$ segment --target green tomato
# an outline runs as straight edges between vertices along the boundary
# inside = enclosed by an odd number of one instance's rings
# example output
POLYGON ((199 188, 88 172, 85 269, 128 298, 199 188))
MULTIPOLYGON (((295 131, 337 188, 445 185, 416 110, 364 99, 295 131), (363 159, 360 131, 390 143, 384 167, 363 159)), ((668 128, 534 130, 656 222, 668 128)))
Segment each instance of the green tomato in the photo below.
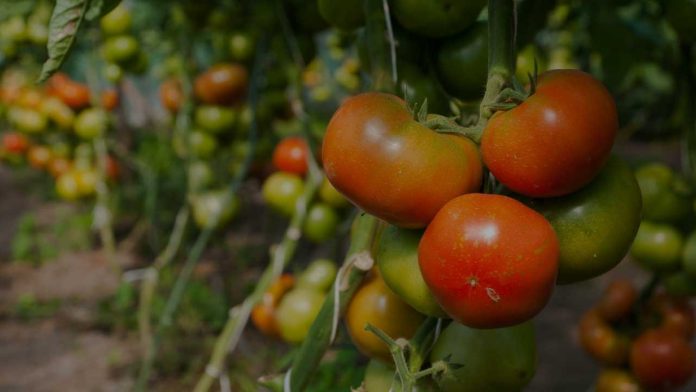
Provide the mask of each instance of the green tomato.
POLYGON ((130 35, 118 35, 107 39, 104 43, 102 49, 102 54, 107 62, 116 63, 123 63, 135 58, 139 51, 139 44, 136 38, 130 35))
POLYGON ((392 13, 401 26, 416 33, 430 37, 443 37, 452 35, 462 31, 471 25, 478 17, 487 2, 482 0, 453 1, 449 0, 395 0, 390 3, 392 13))
POLYGON ((656 222, 673 223, 680 221, 691 215, 691 201, 688 195, 688 189, 682 179, 675 175, 672 169, 665 165, 660 163, 649 163, 638 168, 635 173, 637 179, 641 190, 643 201, 643 218, 656 222))
POLYGON ((15 106, 9 108, 7 113, 8 119, 19 131, 31 134, 43 133, 46 129, 48 124, 48 118, 42 112, 32 109, 15 106))
POLYGON ((87 139, 92 139, 102 135, 107 131, 108 125, 108 116, 106 112, 99 108, 89 108, 82 111, 75 120, 74 125, 74 131, 80 138, 87 139))
POLYGON ((189 142, 187 150, 191 152, 192 156, 200 158, 208 158, 215 152, 218 146, 218 142, 215 137, 205 132, 197 130, 192 130, 188 136, 189 142))
POLYGON ((303 232, 307 239, 313 242, 320 243, 326 241, 335 236, 337 227, 340 220, 338 215, 334 209, 327 204, 319 202, 311 206, 307 214, 303 227, 303 232))
POLYGON ((105 65, 103 70, 103 74, 106 80, 112 83, 118 83, 122 79, 124 74, 123 69, 120 65, 113 63, 109 63, 105 65))
POLYGON ((195 124, 204 130, 214 133, 220 133, 224 131, 229 130, 234 126, 237 120, 237 113, 234 109, 219 106, 205 105, 201 105, 196 108, 195 113, 195 124))
POLYGON ((448 99, 444 92, 435 80, 417 67, 409 63, 405 63, 400 65, 398 75, 400 80, 399 85, 405 96, 412 97, 412 101, 420 105, 427 99, 428 109, 428 113, 447 114, 450 112, 448 99))
POLYGON ((26 38, 26 24, 24 19, 21 15, 17 15, 8 19, 0 24, 0 35, 3 39, 13 43, 16 43, 22 41, 26 38))
POLYGON ((298 176, 293 174, 282 172, 276 172, 267 178, 262 187, 262 194, 266 202, 275 210, 287 216, 292 216, 295 211, 295 205, 302 194, 304 189, 304 181, 298 176))
POLYGON ((319 291, 302 288, 296 288, 284 295, 279 304, 276 313, 276 319, 282 339, 290 343, 299 343, 304 340, 314 320, 318 314, 324 301, 325 294, 319 291))
POLYGON ((683 250, 682 259, 682 267, 684 271, 696 279, 696 230, 687 237, 683 250))
POLYGON ((190 199, 194 221, 199 228, 220 228, 232 219, 239 209, 239 201, 236 195, 232 195, 225 189, 203 192, 195 195, 190 199))
POLYGON ((696 296, 696 277, 684 271, 679 271, 670 275, 669 275, 663 279, 662 283, 666 291, 670 294, 674 296, 687 297, 692 296, 696 296))
POLYGON ((328 291, 335 279, 337 271, 336 265, 333 261, 326 259, 318 259, 311 262, 304 271, 300 274, 296 283, 297 287, 310 289, 322 292, 328 291))
POLYGON ((55 185, 57 194, 61 199, 70 201, 78 199, 81 196, 79 183, 76 172, 73 169, 63 174, 58 177, 55 185))
POLYGON ((442 317, 447 317, 446 313, 442 310, 427 286, 422 276, 418 262, 418 246, 423 230, 416 230, 402 229, 389 224, 380 235, 375 254, 375 260, 385 282, 390 289, 409 305, 418 311, 429 316, 442 317))
POLYGON ((130 30, 132 22, 131 12, 130 12, 123 2, 101 18, 100 23, 102 32, 107 35, 117 35, 126 33, 130 30))
POLYGON ((443 392, 492 392, 521 391, 532 379, 536 370, 536 352, 534 328, 531 321, 511 327, 496 329, 475 329, 453 322, 445 328, 433 347, 430 358, 432 362, 449 358, 450 362, 463 366, 445 373, 438 383, 443 392))
POLYGON ((543 215, 552 224, 559 240, 560 250, 558 282, 562 284, 576 282, 592 278, 607 272, 619 263, 629 250, 640 224, 641 208, 641 197, 640 190, 631 170, 625 162, 613 156, 594 180, 579 191, 564 197, 532 200, 527 203, 543 215))
POLYGON ((230 55, 231 55, 232 59, 239 61, 246 61, 251 59, 254 53, 255 42, 251 34, 247 32, 235 32, 230 35, 228 43, 230 55))
MULTIPOLYGON (((365 371, 364 380, 364 385, 366 392, 380 392, 401 391, 401 383, 399 377, 394 375, 396 371, 393 366, 386 364, 381 361, 373 358, 368 364, 365 371)), ((412 392, 416 392, 437 391, 430 378, 424 377, 419 379, 412 392)))
POLYGON ((213 181, 213 171, 209 163, 205 161, 194 161, 188 166, 187 175, 189 190, 193 192, 196 192, 209 186, 213 181))
POLYGON ((48 38, 48 28, 46 24, 40 23, 31 22, 27 25, 26 34, 28 39, 33 43, 37 45, 46 45, 48 38))
POLYGON ((332 26, 342 30, 349 31, 353 30, 364 24, 363 0, 346 0, 342 1, 330 0, 318 0, 318 6, 321 16, 332 26))
POLYGON ((488 47, 487 38, 487 28, 485 23, 478 23, 470 29, 459 35, 446 40, 437 48, 436 61, 436 68, 443 86, 449 93, 461 99, 470 100, 482 97, 485 87, 485 83, 487 76, 488 47))
POLYGON ((319 191, 319 196, 322 201, 335 208, 343 208, 349 206, 350 202, 337 190, 333 186, 326 177, 324 177, 320 186, 319 191))
POLYGON ((683 245, 683 238, 680 232, 670 225, 643 221, 640 226, 633 244, 631 248, 631 255, 643 266, 649 270, 657 272, 664 272, 675 271, 680 267, 683 245))

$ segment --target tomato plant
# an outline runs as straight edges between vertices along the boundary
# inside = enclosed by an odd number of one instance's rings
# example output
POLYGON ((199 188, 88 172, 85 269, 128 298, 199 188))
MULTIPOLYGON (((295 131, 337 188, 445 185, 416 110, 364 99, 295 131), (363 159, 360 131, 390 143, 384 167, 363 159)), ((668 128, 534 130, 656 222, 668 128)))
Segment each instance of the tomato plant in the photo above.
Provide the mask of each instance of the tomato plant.
POLYGON ((276 168, 282 171, 296 174, 300 176, 304 176, 308 169, 307 160, 310 152, 306 143, 301 137, 287 137, 279 142, 276 146, 273 153, 273 163, 276 168))
POLYGON ((648 389, 658 391, 675 389, 687 383, 696 369, 696 354, 694 350, 686 340, 679 336, 664 330, 650 330, 640 335, 631 348, 630 362, 631 368, 639 382, 648 389))
POLYGON ((287 216, 292 216, 295 210, 295 206, 304 189, 304 183, 302 179, 295 175, 278 171, 267 178, 263 185, 262 192, 265 201, 275 210, 287 216))
POLYGON ((339 224, 339 217, 334 208, 324 203, 314 203, 309 209, 303 227, 303 233, 311 241, 319 243, 326 241, 335 236, 338 224, 339 224))
POLYGON ((194 92, 196 97, 202 102, 206 104, 217 105, 226 105, 234 103, 243 97, 246 91, 248 80, 248 73, 245 67, 238 64, 218 64, 210 68, 198 76, 194 82, 194 92))
POLYGON ((304 340, 311 325, 318 313, 324 301, 325 294, 319 291, 305 288, 298 288, 290 291, 282 298, 276 312, 276 320, 280 334, 285 341, 292 343, 298 343, 304 340))
POLYGON ((652 223, 648 221, 642 221, 631 249, 631 254, 638 262, 649 270, 660 271, 673 271, 679 268, 681 259, 683 244, 683 237, 680 232, 671 226, 664 224, 652 223))

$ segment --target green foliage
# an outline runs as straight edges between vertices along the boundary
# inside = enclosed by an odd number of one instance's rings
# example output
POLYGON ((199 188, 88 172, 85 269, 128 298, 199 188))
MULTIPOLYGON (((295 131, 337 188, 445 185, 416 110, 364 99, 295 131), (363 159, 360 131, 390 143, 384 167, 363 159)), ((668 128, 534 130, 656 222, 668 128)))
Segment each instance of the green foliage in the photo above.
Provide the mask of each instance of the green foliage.
POLYGON ((48 52, 48 59, 44 62, 41 73, 39 77, 39 82, 45 81, 54 73, 58 70, 65 60, 75 40, 79 28, 84 18, 90 4, 90 0, 57 0, 49 25, 49 37, 47 46, 48 52))
POLYGON ((347 346, 337 349, 329 359, 322 362, 317 369, 312 381, 306 390, 310 392, 335 391, 350 391, 355 387, 359 386, 364 376, 364 367, 356 366, 360 356, 353 346, 347 346))
POLYGON ((19 297, 12 310, 13 315, 22 320, 29 321, 52 316, 57 311, 60 306, 60 301, 56 299, 43 303, 38 301, 32 294, 25 294, 19 297))

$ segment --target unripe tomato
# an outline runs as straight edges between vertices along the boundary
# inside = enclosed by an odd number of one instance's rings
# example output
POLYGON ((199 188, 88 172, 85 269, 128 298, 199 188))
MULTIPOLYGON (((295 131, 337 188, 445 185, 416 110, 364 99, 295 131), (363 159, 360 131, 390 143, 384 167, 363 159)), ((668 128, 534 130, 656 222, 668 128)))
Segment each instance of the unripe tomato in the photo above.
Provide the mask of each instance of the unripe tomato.
POLYGON ((26 33, 28 39, 33 43, 37 45, 46 45, 48 40, 48 25, 41 23, 30 22, 27 26, 26 33))
POLYGON ((630 362, 631 369, 641 384, 652 391, 666 391, 676 389, 686 384, 693 375, 696 368, 696 354, 688 342, 680 336, 664 330, 649 330, 636 339, 631 349, 630 362))
POLYGON ((355 293, 347 308, 345 316, 346 325, 352 341, 359 350, 368 357, 380 359, 388 362, 392 361, 388 346, 374 334, 364 329, 368 323, 380 329, 394 339, 400 338, 411 339, 424 319, 424 316, 419 313, 404 302, 388 288, 380 276, 376 274, 367 279, 355 293))
POLYGON ((292 216, 295 211, 295 205, 302 194, 304 189, 304 183, 302 179, 295 175, 282 172, 276 172, 267 178, 262 187, 262 194, 266 202, 275 210, 287 216, 292 216))
POLYGON ((79 186, 78 180, 76 172, 72 170, 68 170, 68 171, 60 175, 56 180, 56 191, 59 197, 64 200, 71 201, 75 200, 81 196, 79 186))
POLYGON ((204 105, 196 108, 194 116, 195 124, 204 130, 214 133, 220 133, 224 131, 229 130, 234 126, 237 120, 238 114, 234 109, 218 106, 212 106, 204 105))
POLYGON ((646 268, 652 271, 666 272, 677 270, 680 266, 683 244, 683 238, 680 232, 673 227, 665 224, 653 223, 646 221, 642 221, 631 249, 631 254, 633 258, 646 268))
POLYGON ((194 195, 190 200, 194 221, 199 228, 220 228, 232 219, 239 209, 239 200, 236 195, 231 194, 225 189, 214 190, 194 195))
POLYGON ((294 286, 295 278, 290 274, 283 274, 272 284, 264 294, 260 302, 253 308, 250 316, 253 323, 260 331, 269 336, 280 337, 275 315, 278 304, 284 295, 294 286))
POLYGON ((43 99, 43 94, 35 88, 26 88, 21 90, 20 94, 15 102, 16 105, 24 108, 33 109, 39 109, 40 106, 43 99))
POLYGON ((189 142, 188 146, 182 146, 187 150, 195 157, 202 158, 210 157, 217 148, 218 144, 217 139, 213 136, 205 132, 197 130, 190 131, 189 138, 189 142))
POLYGON ((622 369, 610 368, 602 370, 602 371, 598 377, 595 387, 595 392, 644 392, 639 383, 631 373, 622 369))
POLYGON ((3 148, 7 151, 11 153, 17 154, 21 154, 25 152, 29 147, 30 143, 26 136, 16 132, 8 132, 3 134, 2 138, 2 142, 3 148))
POLYGON ((286 137, 277 144, 273 153, 273 163, 276 168, 282 171, 296 174, 300 176, 304 176, 308 169, 308 164, 307 160, 310 152, 306 142, 302 137, 286 137))
POLYGON ((399 66, 399 73, 398 71, 399 80, 398 84, 406 97, 417 104, 422 104, 427 98, 427 104, 428 112, 446 115, 450 113, 449 100, 439 83, 435 80, 435 76, 424 71, 417 66, 407 63, 399 66))
POLYGON ((327 259, 317 259, 312 261, 299 277, 297 283, 298 287, 324 292, 328 291, 335 279, 337 272, 336 264, 332 261, 327 259))
POLYGON ((336 190, 326 177, 324 177, 321 184, 318 192, 321 200, 327 204, 335 208, 342 208, 346 207, 350 205, 350 203, 341 193, 336 190))
POLYGON ((183 94, 180 82, 175 79, 168 79, 163 81, 159 89, 159 94, 160 102, 165 109, 172 113, 178 112, 182 104, 183 98, 183 94))
POLYGON ((429 316, 446 317, 445 313, 437 302, 424 280, 418 264, 418 245, 422 234, 421 230, 402 229, 389 224, 380 235, 374 257, 377 265, 385 282, 390 289, 408 304, 418 311, 429 316))
POLYGON ((134 58, 139 53, 140 46, 136 38, 130 35, 118 35, 107 39, 102 46, 102 55, 107 62, 116 63, 124 63, 134 58))
POLYGON ((132 22, 131 11, 122 3, 121 3, 101 18, 100 23, 102 32, 106 35, 113 35, 124 34, 130 30, 132 22))
POLYGON ((667 223, 674 223, 682 220, 691 215, 691 201, 687 192, 680 192, 684 188, 688 188, 683 179, 679 178, 671 168, 661 163, 651 163, 640 166, 635 173, 642 194, 643 202, 643 218, 651 221, 667 223))
POLYGON ((74 131, 80 138, 87 139, 92 139, 101 136, 106 133, 108 126, 108 121, 109 121, 107 113, 101 108, 90 108, 82 111, 77 117, 74 124, 74 131))
POLYGON ((309 209, 303 225, 303 232, 306 238, 313 242, 320 243, 326 241, 335 236, 337 227, 339 223, 339 217, 335 210, 330 206, 324 203, 319 202, 312 205, 309 209))
POLYGON ((37 169, 46 169, 52 158, 51 150, 47 147, 42 145, 36 145, 31 147, 30 147, 27 154, 28 160, 31 166, 37 169))
POLYGON ((696 280, 696 231, 693 231, 688 237, 685 242, 683 250, 682 259, 682 267, 685 272, 689 274, 696 280))
POLYGON ((474 0, 454 2, 443 0, 396 0, 391 3, 392 13, 401 26, 416 33, 430 37, 442 37, 452 35, 462 31, 471 25, 477 18, 487 1, 482 0, 474 0))
POLYGON ((9 121, 14 127, 20 131, 31 134, 35 134, 44 132, 48 126, 48 121, 45 115, 37 110, 15 106, 9 108, 7 115, 9 121))
POLYGON ((204 103, 214 105, 225 105, 232 104, 240 100, 245 95, 248 82, 248 72, 244 66, 237 64, 219 64, 213 66, 198 76, 194 82, 194 93, 197 99, 204 103))
POLYGON ((438 74, 445 90, 459 98, 468 100, 480 98, 483 94, 485 87, 485 81, 487 77, 488 53, 487 23, 478 23, 470 29, 458 35, 443 41, 437 51, 436 63, 438 74), (461 71, 466 68, 466 72, 461 71))
POLYGON ((40 109, 42 113, 62 129, 69 129, 73 126, 75 118, 75 114, 71 108, 57 97, 50 96, 44 99, 41 104, 40 109))
POLYGON ((602 168, 609 156, 618 128, 618 120, 615 102, 605 87, 590 75, 576 70, 555 70, 540 75, 535 93, 514 109, 504 112, 497 112, 488 122, 481 141, 483 160, 497 179, 509 188, 521 194, 534 197, 548 197, 565 195, 576 191, 590 182, 602 168))
POLYGON ((606 365, 617 366, 625 364, 628 360, 630 345, 630 341, 628 337, 618 333, 605 321, 594 308, 584 314, 580 322, 579 331, 580 344, 594 359, 606 365))
POLYGON ((504 392, 521 391, 534 377, 537 359, 534 328, 531 322, 505 328, 484 330, 476 329, 452 322, 443 331, 434 345, 430 358, 431 362, 446 360, 463 366, 448 369, 437 382, 443 392, 470 392, 489 391, 504 392))
POLYGON ((553 228, 543 216, 519 202, 506 196, 489 194, 468 194, 452 199, 440 210, 426 229, 419 245, 419 265, 425 281, 444 311, 458 322, 476 328, 498 328, 518 324, 531 318, 541 311, 549 299, 554 287, 558 268, 559 244, 553 228))
POLYGON ((577 192, 563 197, 531 200, 527 203, 551 222, 559 239, 560 251, 558 283, 565 284, 589 279, 602 274, 616 266, 624 257, 628 251, 640 225, 641 207, 641 193, 632 172, 626 163, 613 156, 599 174, 591 183, 577 192))
POLYGON ((123 77, 124 71, 123 73, 123 69, 120 65, 113 63, 107 63, 102 70, 104 78, 111 83, 116 83, 120 82, 123 77))
POLYGON ((77 167, 73 169, 75 178, 77 182, 79 196, 91 196, 95 194, 98 180, 98 174, 94 168, 77 168, 77 167))
POLYGON ((634 304, 638 297, 638 292, 632 283, 627 280, 617 280, 612 282, 605 290, 597 305, 597 313, 604 319, 610 322, 615 322, 627 317, 630 313, 634 304))
POLYGON ((104 90, 101 94, 100 101, 101 105, 105 110, 110 111, 114 110, 118 106, 119 102, 119 98, 118 93, 115 89, 104 90))
POLYGON ((121 173, 121 169, 119 164, 116 158, 111 155, 107 155, 105 159, 105 173, 107 178, 112 181, 117 181, 119 178, 121 173))
POLYGON ((188 166, 187 175, 189 190, 193 192, 199 191, 210 185, 213 181, 214 176, 213 171, 209 163, 205 161, 194 161, 188 166))
POLYGON ((365 211, 400 227, 415 228, 425 226, 445 203, 458 195, 476 191, 480 187, 482 171, 480 159, 475 146, 469 139, 459 136, 435 132, 414 121, 403 100, 395 96, 381 93, 365 93, 346 99, 331 119, 324 138, 322 149, 323 166, 330 182, 351 201, 365 211))
POLYGON ((255 44, 252 35, 246 32, 235 32, 230 35, 228 43, 230 55, 231 55, 232 59, 239 61, 246 61, 251 59, 254 53, 255 44))
POLYGON ((311 326, 319 312, 324 301, 325 294, 319 291, 301 288, 297 288, 290 291, 282 298, 276 312, 276 320, 281 337, 286 341, 290 343, 299 343, 304 340, 311 326))
MULTIPOLYGON (((393 366, 376 359, 372 359, 368 363, 365 370, 365 374, 363 384, 365 392, 383 392, 398 391, 402 390, 402 385, 399 377, 395 377, 395 370, 393 366)), ((418 379, 416 384, 411 392, 434 392, 439 391, 429 377, 423 377, 418 379)))

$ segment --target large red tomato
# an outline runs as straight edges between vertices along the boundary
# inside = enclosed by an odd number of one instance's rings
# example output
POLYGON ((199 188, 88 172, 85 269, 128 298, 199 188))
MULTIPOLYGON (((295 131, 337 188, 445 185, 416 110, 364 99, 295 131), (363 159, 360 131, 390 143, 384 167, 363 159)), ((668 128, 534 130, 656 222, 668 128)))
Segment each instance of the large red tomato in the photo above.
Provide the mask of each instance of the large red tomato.
POLYGON ((619 126, 615 102, 605 87, 590 75, 577 70, 553 70, 539 76, 536 92, 514 109, 494 115, 486 126, 481 143, 483 160, 495 177, 512 190, 525 195, 536 197, 551 197, 572 193, 590 182, 600 170, 608 158, 619 126))
POLYGON ((687 383, 696 369, 696 354, 688 342, 680 336, 666 330, 648 330, 638 337, 633 345, 630 356, 630 366, 636 377, 642 385, 653 391, 665 391, 674 390, 687 383))
POLYGON ((414 120, 404 101, 396 96, 382 93, 365 93, 347 99, 335 113, 328 126, 322 148, 323 165, 329 181, 351 201, 367 212, 398 226, 411 228, 424 227, 446 202, 459 195, 476 191, 480 187, 482 171, 480 158, 474 143, 464 137, 432 131, 414 120))
POLYGON ((419 245, 419 264, 423 277, 436 299, 447 313, 462 324, 476 328, 498 328, 518 324, 536 315, 546 305, 554 287, 558 267, 559 245, 552 226, 543 216, 519 202, 507 196, 477 193, 460 196, 447 203, 438 213, 426 229, 419 245))

